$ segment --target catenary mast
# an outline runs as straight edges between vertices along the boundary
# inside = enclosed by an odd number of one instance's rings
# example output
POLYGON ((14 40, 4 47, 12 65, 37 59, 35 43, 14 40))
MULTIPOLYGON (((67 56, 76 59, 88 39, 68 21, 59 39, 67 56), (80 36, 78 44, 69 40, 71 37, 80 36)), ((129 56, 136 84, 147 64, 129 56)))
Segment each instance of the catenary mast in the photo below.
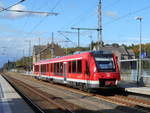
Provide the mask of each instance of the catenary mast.
POLYGON ((98 30, 99 28, 98 37, 98 46, 99 44, 98 49, 98 50, 103 46, 102 35, 102 29, 103 31, 102 26, 102 0, 99 0, 98 7, 98 30))

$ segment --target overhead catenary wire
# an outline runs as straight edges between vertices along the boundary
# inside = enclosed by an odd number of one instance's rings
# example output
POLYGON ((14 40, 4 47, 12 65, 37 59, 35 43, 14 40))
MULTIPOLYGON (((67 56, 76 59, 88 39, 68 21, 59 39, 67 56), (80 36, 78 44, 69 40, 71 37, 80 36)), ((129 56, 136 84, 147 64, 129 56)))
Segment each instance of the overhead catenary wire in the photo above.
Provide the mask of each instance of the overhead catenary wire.
POLYGON ((46 16, 53 15, 57 16, 58 14, 59 13, 49 12, 45 12, 39 11, 35 11, 21 10, 13 10, 5 9, 6 11, 10 11, 24 13, 28 13, 37 14, 41 14, 42 16, 42 14, 46 16))
POLYGON ((149 6, 142 8, 128 13, 113 20, 109 22, 103 24, 108 25, 115 22, 128 17, 137 13, 144 11, 148 9, 150 9, 150 6, 149 6))
MULTIPOLYGON (((29 37, 38 26, 51 14, 58 15, 55 13, 44 12, 36 11, 29 11, 17 10, 13 10, 9 9, 10 7, 6 7, 8 8, 2 8, 5 9, 7 11, 11 11, 23 13, 35 13, 38 14, 45 13, 49 14, 47 15, 43 18, 32 28, 30 32, 28 32, 26 36, 23 37, 29 37)), ((16 4, 11 6, 11 7, 17 5, 18 4, 22 2, 17 2, 16 4)), ((26 0, 22 0, 20 1, 24 1, 26 0)), ((57 7, 55 6, 56 7, 52 9, 54 9, 57 7)), ((57 6, 58 6, 58 5, 57 4, 57 6)), ((27 18, 27 20, 28 20, 28 19, 27 18)))
POLYGON ((104 9, 113 7, 118 4, 121 0, 117 0, 113 2, 112 3, 105 7, 106 8, 104 9))
MULTIPOLYGON (((83 15, 79 15, 78 18, 80 19, 74 19, 79 21, 76 21, 78 22, 72 23, 69 25, 72 26, 78 24, 82 21, 84 20, 84 23, 86 19, 87 20, 87 18, 86 18, 87 16, 82 17, 84 16, 83 15)), ((113 4, 118 3, 119 3, 120 0, 115 0, 117 1, 113 2, 113 4)), ((95 5, 94 5, 94 9, 95 9, 95 5)), ((89 9, 87 10, 91 9, 91 8, 87 8, 89 9)), ((85 13, 88 14, 89 16, 89 13, 85 13)), ((92 10, 92 13, 94 11, 92 10)), ((69 26, 68 24, 67 26, 69 26)), ((62 29, 64 29, 63 27, 62 29)), ((92 9, 93 9, 93 7, 92 8, 92 9)), ((94 12, 94 14, 95 14, 95 13, 94 12)), ((90 13, 90 15, 91 15, 91 14, 90 13)), ((90 11, 91 11, 91 10, 90 10, 90 11)))
MULTIPOLYGON (((26 37, 30 36, 29 35, 33 33, 33 32, 41 23, 45 21, 48 16, 49 15, 46 16, 37 23, 31 30, 26 37)), ((54 10, 58 5, 59 4, 55 5, 56 6, 51 9, 52 10, 54 10)), ((57 13, 48 13, 50 14, 54 14, 56 16, 59 14, 57 13)), ((59 1, 59 3, 60 3, 60 2, 59 1)), ((40 12, 39 11, 39 13, 40 13, 40 12)))
MULTIPOLYGON (((75 25, 79 24, 83 21, 85 22, 88 18, 90 16, 90 17, 93 17, 93 15, 95 15, 96 14, 95 11, 97 8, 95 9, 95 3, 94 6, 91 7, 91 8, 87 8, 88 10, 86 10, 86 11, 73 19, 72 19, 72 21, 66 25, 65 26, 68 26, 68 28, 71 28, 69 26, 71 26, 71 27, 75 25), (86 14, 87 15, 88 14, 88 16, 86 16, 84 14, 86 14), (94 14, 93 11, 94 11, 94 14), (90 12, 90 13, 89 13, 90 12), (74 20, 75 20, 75 21, 74 20), (74 21, 74 22, 73 22, 74 21)), ((108 6, 106 6, 107 8, 111 7, 117 4, 118 3, 122 0, 116 0, 116 1, 114 1, 113 3, 111 3, 111 5, 108 6)), ((64 29, 64 26, 63 27, 61 27, 61 29, 64 29)))
POLYGON ((27 0, 20 0, 20 1, 12 5, 7 7, 7 8, 0 7, 1 8, 0 12, 5 11, 12 7, 17 5, 27 0))
MULTIPOLYGON (((44 22, 47 18, 49 16, 46 16, 38 22, 31 30, 26 37, 27 37, 31 34, 32 34, 34 30, 38 28, 39 25, 40 27, 40 24, 44 22)), ((52 9, 50 9, 53 13, 54 9, 56 9, 61 2, 63 0, 59 0, 52 9)), ((55 16, 57 16, 59 14, 57 13, 55 16)))
POLYGON ((54 9, 56 9, 61 2, 62 2, 62 0, 58 0, 55 5, 52 9, 51 11, 52 11, 53 13, 54 9))
MULTIPOLYGON (((47 16, 45 17, 40 21, 38 21, 40 22, 36 24, 31 31, 31 32, 28 33, 32 33, 34 30, 35 29, 47 18, 47 16)), ((51 9, 52 11, 53 12, 54 9, 59 5, 62 0, 59 0, 53 8, 51 9)), ((59 14, 57 13, 53 13, 55 15, 55 16, 59 14)))
POLYGON ((70 42, 74 45, 76 46, 76 43, 71 40, 60 31, 58 31, 59 34, 63 36, 66 40, 70 42))

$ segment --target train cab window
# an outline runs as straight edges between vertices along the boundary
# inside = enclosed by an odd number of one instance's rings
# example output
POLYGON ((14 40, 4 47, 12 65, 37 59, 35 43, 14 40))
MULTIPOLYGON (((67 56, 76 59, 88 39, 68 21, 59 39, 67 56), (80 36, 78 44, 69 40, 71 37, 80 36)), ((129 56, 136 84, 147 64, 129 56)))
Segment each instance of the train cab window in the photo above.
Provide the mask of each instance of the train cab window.
POLYGON ((72 73, 76 73, 76 61, 72 61, 72 73))
POLYGON ((77 63, 77 73, 82 73, 82 60, 78 60, 77 63))
POLYGON ((111 72, 115 71, 115 66, 113 57, 102 57, 104 58, 100 57, 95 57, 95 59, 98 70, 103 72, 104 71, 113 71, 111 72))
POLYGON ((71 69, 72 65, 71 67, 71 62, 68 62, 68 72, 71 73, 71 69))

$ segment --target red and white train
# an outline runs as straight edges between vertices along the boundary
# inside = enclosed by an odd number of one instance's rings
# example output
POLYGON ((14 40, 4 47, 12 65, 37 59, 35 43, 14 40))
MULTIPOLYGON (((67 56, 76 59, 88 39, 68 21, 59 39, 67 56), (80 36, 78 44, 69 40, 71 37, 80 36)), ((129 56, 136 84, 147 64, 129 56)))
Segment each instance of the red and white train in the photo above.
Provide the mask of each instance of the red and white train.
POLYGON ((103 87, 109 87, 116 86, 118 81, 120 80, 120 75, 118 66, 117 62, 117 58, 114 54, 107 51, 93 51, 91 52, 86 52, 72 55, 64 56, 59 58, 55 58, 47 60, 40 61, 36 63, 33 65, 33 69, 34 73, 37 78, 44 79, 58 83, 61 83, 69 85, 75 87, 83 89, 95 89, 103 87))

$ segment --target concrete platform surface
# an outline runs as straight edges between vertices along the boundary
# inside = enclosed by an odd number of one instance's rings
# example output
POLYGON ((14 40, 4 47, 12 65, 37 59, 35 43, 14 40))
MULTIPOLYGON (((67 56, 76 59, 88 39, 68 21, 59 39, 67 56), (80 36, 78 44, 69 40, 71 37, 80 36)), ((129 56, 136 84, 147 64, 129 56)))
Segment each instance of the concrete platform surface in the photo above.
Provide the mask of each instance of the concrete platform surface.
POLYGON ((136 82, 132 82, 120 81, 118 84, 119 87, 125 88, 126 91, 140 94, 150 95, 150 87, 138 86, 136 82))
POLYGON ((0 74, 0 113, 35 113, 25 102, 20 96, 11 86, 0 74))
POLYGON ((150 88, 146 87, 132 87, 128 88, 124 88, 129 92, 131 92, 141 94, 150 95, 150 88))

